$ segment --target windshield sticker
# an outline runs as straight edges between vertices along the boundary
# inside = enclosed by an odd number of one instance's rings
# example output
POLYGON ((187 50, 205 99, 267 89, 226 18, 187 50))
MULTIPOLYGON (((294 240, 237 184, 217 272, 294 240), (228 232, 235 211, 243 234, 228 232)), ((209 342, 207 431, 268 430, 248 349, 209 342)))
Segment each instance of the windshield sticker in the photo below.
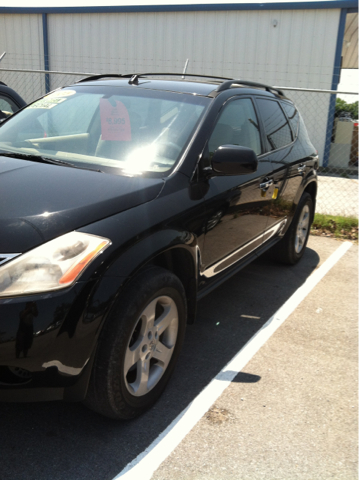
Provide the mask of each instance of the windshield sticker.
POLYGON ((29 106, 28 108, 29 108, 50 109, 63 102, 67 99, 65 98, 58 98, 50 96, 43 98, 29 106))
POLYGON ((111 103, 108 99, 101 98, 100 101, 101 130, 101 140, 120 141, 131 141, 131 128, 129 115, 126 107, 122 102, 113 100, 111 103))
POLYGON ((49 96, 54 97, 65 97, 70 96, 76 94, 76 91, 74 90, 58 90, 49 95, 49 96))

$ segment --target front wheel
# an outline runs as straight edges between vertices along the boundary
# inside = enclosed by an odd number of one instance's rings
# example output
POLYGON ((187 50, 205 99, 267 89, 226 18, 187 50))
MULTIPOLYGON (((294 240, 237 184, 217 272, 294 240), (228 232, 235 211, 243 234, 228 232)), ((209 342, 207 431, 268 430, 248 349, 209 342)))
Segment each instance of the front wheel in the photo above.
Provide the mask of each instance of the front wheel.
POLYGON ((117 302, 105 324, 99 339, 93 370, 85 403, 90 408, 107 417, 119 419, 132 419, 145 411, 159 398, 169 379, 174 368, 183 342, 186 323, 186 300, 183 286, 177 277, 165 269, 153 267, 139 274, 129 285, 117 302))
POLYGON ((276 244, 273 248, 273 252, 275 256, 280 262, 292 265, 296 264, 300 260, 304 253, 309 236, 311 226, 314 216, 314 207, 311 195, 305 192, 301 198, 291 224, 288 230, 281 241, 276 244))

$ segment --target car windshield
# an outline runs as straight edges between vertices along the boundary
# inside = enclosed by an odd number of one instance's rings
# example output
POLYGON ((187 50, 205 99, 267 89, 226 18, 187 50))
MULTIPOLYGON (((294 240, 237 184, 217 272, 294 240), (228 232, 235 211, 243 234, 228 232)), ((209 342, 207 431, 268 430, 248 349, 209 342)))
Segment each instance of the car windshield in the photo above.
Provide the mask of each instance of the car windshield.
POLYGON ((149 172, 160 175, 169 173, 180 159, 205 109, 209 102, 208 98, 192 95, 129 87, 91 86, 78 85, 56 91, 35 102, 0 126, 0 153, 21 154, 33 159, 37 156, 70 163, 75 166, 113 173, 143 174, 149 172))

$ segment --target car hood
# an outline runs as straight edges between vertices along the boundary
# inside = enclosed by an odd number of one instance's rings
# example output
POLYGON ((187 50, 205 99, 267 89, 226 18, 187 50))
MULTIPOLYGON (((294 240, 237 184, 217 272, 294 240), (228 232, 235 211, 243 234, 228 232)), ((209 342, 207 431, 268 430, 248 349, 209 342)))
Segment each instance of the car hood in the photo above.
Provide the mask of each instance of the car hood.
POLYGON ((160 192, 164 183, 162 179, 121 176, 48 164, 35 163, 30 161, 4 157, 0 156, 0 253, 21 253, 63 234, 154 199, 160 192))

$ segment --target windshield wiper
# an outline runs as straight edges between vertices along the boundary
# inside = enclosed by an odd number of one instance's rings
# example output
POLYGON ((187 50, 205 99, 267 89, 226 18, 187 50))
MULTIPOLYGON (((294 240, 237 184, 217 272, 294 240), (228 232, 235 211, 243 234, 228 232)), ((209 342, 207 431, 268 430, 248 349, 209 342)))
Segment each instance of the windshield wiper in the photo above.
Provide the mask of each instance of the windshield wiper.
POLYGON ((30 154, 18 153, 4 152, 0 152, 0 155, 5 157, 23 159, 41 163, 53 164, 62 165, 75 166, 59 160, 55 160, 39 155, 30 154))
POLYGON ((40 163, 51 164, 57 165, 86 170, 94 171, 104 173, 100 170, 77 166, 69 162, 54 159, 46 157, 40 155, 30 154, 18 153, 4 152, 0 152, 0 155, 5 157, 22 159, 40 163))

